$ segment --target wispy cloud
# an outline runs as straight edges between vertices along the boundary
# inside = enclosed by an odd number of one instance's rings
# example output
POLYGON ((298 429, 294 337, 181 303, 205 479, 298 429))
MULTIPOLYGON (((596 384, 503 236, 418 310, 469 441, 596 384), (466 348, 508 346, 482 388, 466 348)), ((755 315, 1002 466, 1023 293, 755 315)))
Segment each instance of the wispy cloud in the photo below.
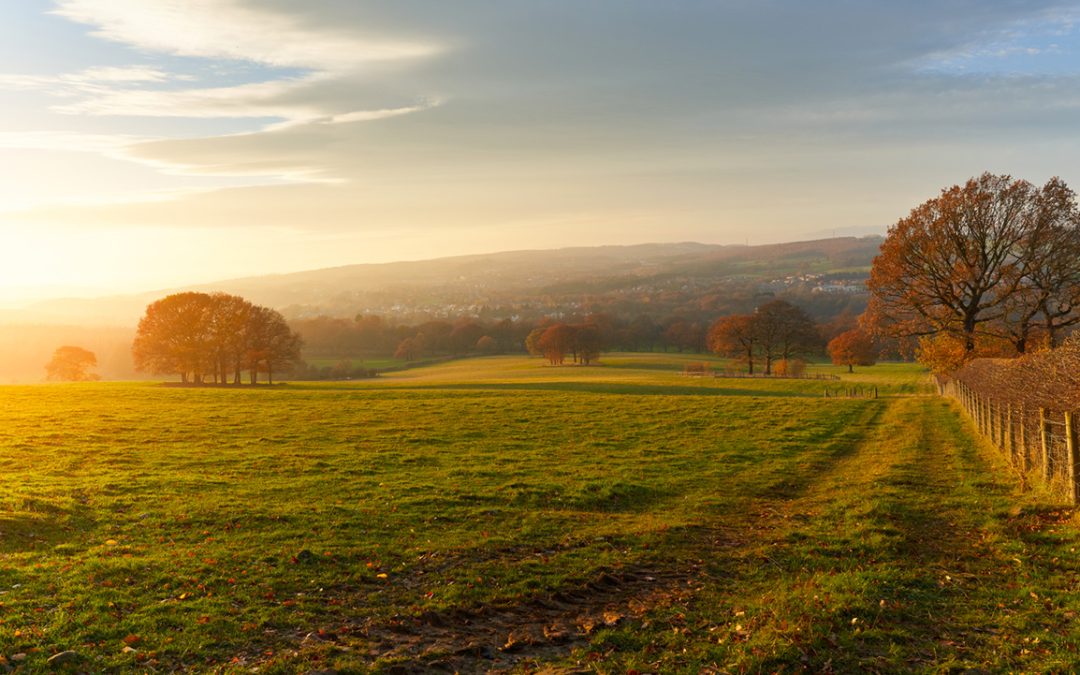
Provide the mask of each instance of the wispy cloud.
MULTIPOLYGON (((148 83, 162 83, 174 78, 160 68, 145 66, 129 66, 127 67, 95 67, 76 72, 54 75, 0 74, 0 87, 8 89, 37 90, 46 90, 60 96, 73 96, 82 93, 97 93, 103 91, 108 91, 110 87, 130 85, 144 85, 148 83)), ((188 76, 179 76, 175 79, 184 79, 188 76)))
MULTIPOLYGON (((345 26, 297 11, 246 0, 57 0, 52 14, 93 27, 92 35, 146 52, 174 57, 164 65, 99 66, 55 75, 0 74, 0 89, 40 91, 61 99, 51 110, 72 116, 251 120, 250 137, 304 124, 328 125, 367 122, 410 114, 438 105, 438 99, 427 95, 381 97, 368 93, 377 70, 430 57, 444 49, 435 40, 390 37, 388 32, 369 33, 353 24, 345 26), (193 86, 193 71, 200 73, 200 86, 193 86)), ((47 131, 0 135, 0 147, 97 152, 109 157, 131 159, 169 173, 260 177, 275 176, 291 181, 335 181, 318 164, 296 164, 265 158, 224 162, 211 151, 207 156, 155 157, 141 150, 130 151, 137 143, 142 149, 171 139, 47 131)), ((213 146, 216 137, 207 137, 203 139, 213 146)))
POLYGON ((335 71, 349 70, 367 63, 429 56, 440 49, 437 45, 421 41, 360 35, 352 31, 306 25, 294 14, 272 11, 264 6, 232 0, 59 0, 53 13, 74 21, 95 26, 96 36, 141 49, 181 56, 250 61, 270 66, 335 71))
POLYGON ((128 146, 149 140, 143 137, 119 134, 95 134, 61 131, 35 131, 33 132, 0 132, 0 148, 97 153, 116 158, 124 157, 123 152, 128 146))
POLYGON ((1075 68, 1069 50, 1062 45, 1075 35, 1080 11, 1074 8, 1054 8, 1038 12, 1019 20, 971 35, 963 42, 922 55, 909 64, 918 72, 961 75, 971 73, 996 74, 1059 74, 1063 62, 1067 62, 1070 70, 1075 68))

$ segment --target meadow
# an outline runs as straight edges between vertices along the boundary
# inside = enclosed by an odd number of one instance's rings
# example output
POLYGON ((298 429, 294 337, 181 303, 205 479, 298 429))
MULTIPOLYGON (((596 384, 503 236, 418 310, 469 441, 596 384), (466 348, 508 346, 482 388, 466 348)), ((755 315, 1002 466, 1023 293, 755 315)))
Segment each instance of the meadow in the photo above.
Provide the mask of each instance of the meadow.
POLYGON ((996 452, 976 441, 955 404, 933 395, 923 371, 912 365, 884 364, 847 374, 837 367, 814 366, 849 383, 879 386, 879 399, 824 398, 822 381, 691 378, 680 375, 689 355, 616 354, 594 367, 547 367, 538 359, 493 356, 398 372, 371 381, 290 384, 248 389, 175 388, 147 382, 0 387, 0 665, 42 672, 51 656, 68 651, 66 669, 293 673, 317 670, 365 672, 586 670, 596 672, 1014 670, 1074 670, 1080 662, 1077 531, 1072 512, 1038 491, 1023 493, 996 452))

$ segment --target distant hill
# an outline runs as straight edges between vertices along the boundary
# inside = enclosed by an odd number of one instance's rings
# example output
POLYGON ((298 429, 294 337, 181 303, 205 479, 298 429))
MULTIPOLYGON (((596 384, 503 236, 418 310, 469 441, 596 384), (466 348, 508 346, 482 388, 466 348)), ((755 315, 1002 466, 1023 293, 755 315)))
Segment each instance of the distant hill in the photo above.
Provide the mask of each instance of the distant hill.
POLYGON ((134 327, 149 303, 168 294, 185 290, 229 292, 283 312, 290 320, 322 316, 347 317, 373 313, 401 323, 419 323, 431 319, 469 316, 491 321, 507 318, 527 322, 546 316, 565 317, 600 312, 627 318, 644 314, 658 321, 674 316, 704 323, 727 313, 749 311, 770 296, 783 296, 803 307, 819 320, 861 312, 866 300, 863 283, 882 241, 881 237, 842 237, 812 241, 752 247, 681 243, 518 251, 384 264, 361 264, 287 274, 261 276, 93 299, 57 299, 37 303, 24 309, 0 312, 0 383, 39 381, 52 350, 64 344, 78 344, 98 353, 101 374, 110 379, 135 377, 128 352, 134 327))
POLYGON ((790 274, 851 272, 854 276, 864 276, 883 239, 879 237, 844 237, 812 241, 760 246, 726 246, 686 243, 566 248, 553 250, 530 250, 381 264, 360 264, 302 272, 233 279, 212 283, 91 299, 59 299, 40 302, 26 308, 0 313, 0 322, 114 325, 134 325, 150 301, 180 290, 225 291, 280 310, 292 317, 325 315, 342 316, 370 313, 410 318, 461 312, 468 308, 518 308, 538 302, 552 307, 553 296, 589 296, 625 293, 633 289, 662 291, 688 284, 700 287, 737 280, 766 283, 790 274))

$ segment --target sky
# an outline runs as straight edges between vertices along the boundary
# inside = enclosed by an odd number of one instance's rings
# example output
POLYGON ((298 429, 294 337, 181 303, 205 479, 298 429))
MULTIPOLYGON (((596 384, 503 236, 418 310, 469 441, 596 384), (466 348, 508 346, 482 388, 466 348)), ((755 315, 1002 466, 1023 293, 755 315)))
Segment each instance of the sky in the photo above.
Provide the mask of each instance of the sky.
POLYGON ((941 189, 988 170, 1042 182, 1055 175, 1080 185, 1080 2, 937 0, 672 0, 393 0, 7 0, 0 4, 0 305, 50 296, 140 291, 222 279, 342 265, 516 249, 675 241, 754 244, 880 232, 941 189))

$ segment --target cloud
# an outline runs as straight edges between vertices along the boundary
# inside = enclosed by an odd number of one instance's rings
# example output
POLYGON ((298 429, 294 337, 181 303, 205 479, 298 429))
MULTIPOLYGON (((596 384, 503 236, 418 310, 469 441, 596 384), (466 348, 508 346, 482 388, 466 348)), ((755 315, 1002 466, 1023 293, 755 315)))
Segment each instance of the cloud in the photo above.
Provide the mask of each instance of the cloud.
MULTIPOLYGON (((375 121, 409 114, 438 105, 440 98, 422 90, 414 94, 386 90, 387 74, 441 52, 445 48, 430 38, 394 37, 394 31, 366 29, 362 23, 336 21, 320 12, 249 0, 56 0, 52 14, 93 27, 90 35, 171 59, 158 59, 166 65, 93 66, 80 71, 53 75, 0 74, 0 89, 41 91, 64 100, 51 107, 51 111, 69 116, 190 119, 195 120, 250 120, 251 136, 304 124, 328 125, 375 121)), ((318 165, 296 165, 266 157, 225 162, 212 158, 151 158, 126 150, 137 142, 170 140, 65 132, 38 132, 0 138, 0 147, 98 152, 111 158, 129 158, 172 174, 264 177, 276 175, 287 180, 335 181, 318 165)), ((220 137, 210 136, 206 138, 212 147, 220 137)))
MULTIPOLYGON (((270 9, 266 5, 236 0, 58 0, 53 14, 94 27, 93 35, 145 51, 201 60, 212 64, 206 79, 231 82, 218 86, 184 87, 183 82, 195 79, 188 73, 171 73, 157 66, 91 67, 82 71, 51 76, 10 74, 0 76, 0 87, 42 90, 73 101, 52 107, 54 111, 71 115, 244 119, 263 121, 270 118, 293 123, 353 115, 369 106, 359 105, 356 100, 374 71, 396 62, 407 62, 438 53, 442 48, 434 42, 376 36, 324 21, 303 20, 301 13, 270 9), (265 69, 251 70, 252 63, 265 69)), ((372 114, 375 119, 383 109, 408 107, 381 103, 372 114)))
POLYGON ((149 140, 144 137, 120 134, 96 134, 61 131, 35 131, 31 132, 0 132, 0 148, 11 149, 25 149, 53 151, 97 153, 116 158, 123 156, 123 152, 128 146, 149 140))
POLYGON ((108 90, 108 86, 154 83, 161 83, 173 78, 161 68, 145 66, 130 66, 128 67, 92 67, 81 71, 53 76, 39 75, 0 74, 0 87, 11 89, 34 90, 46 90, 57 95, 70 96, 80 93, 96 93, 108 90))
POLYGON ((815 228, 888 222, 912 200, 983 169, 1067 173, 1073 160, 1045 149, 1074 147, 1078 65, 1069 72, 1008 73, 1012 61, 1072 54, 1069 23, 1050 19, 1070 4, 1051 0, 999 3, 974 0, 890 2, 717 2, 657 3, 646 0, 594 0, 588 3, 403 0, 381 3, 329 0, 57 0, 59 15, 90 25, 94 35, 138 49, 131 58, 158 68, 131 66, 122 73, 86 71, 22 84, 63 94, 56 108, 74 128, 152 129, 167 138, 30 136, 21 143, 99 151, 154 167, 167 181, 177 174, 200 184, 268 185, 185 197, 182 204, 141 204, 96 215, 111 222, 217 226, 257 222, 322 230, 474 222, 486 227, 566 220, 569 213, 609 214, 614 238, 621 218, 639 214, 634 227, 674 232, 689 222, 705 232, 729 226, 815 228), (924 64, 945 58, 966 59, 967 73, 928 69, 924 64))
POLYGON ((339 71, 353 69, 367 63, 429 56, 438 51, 437 45, 420 41, 388 39, 327 26, 304 25, 295 14, 276 12, 236 0, 59 0, 53 13, 73 21, 95 26, 95 36, 145 50, 187 57, 249 61, 276 67, 339 71))
POLYGON ((225 87, 173 90, 125 89, 101 90, 97 95, 69 104, 53 107, 58 112, 77 115, 210 118, 279 118, 296 121, 316 118, 328 115, 325 101, 283 100, 290 94, 307 85, 310 79, 284 79, 225 87))

